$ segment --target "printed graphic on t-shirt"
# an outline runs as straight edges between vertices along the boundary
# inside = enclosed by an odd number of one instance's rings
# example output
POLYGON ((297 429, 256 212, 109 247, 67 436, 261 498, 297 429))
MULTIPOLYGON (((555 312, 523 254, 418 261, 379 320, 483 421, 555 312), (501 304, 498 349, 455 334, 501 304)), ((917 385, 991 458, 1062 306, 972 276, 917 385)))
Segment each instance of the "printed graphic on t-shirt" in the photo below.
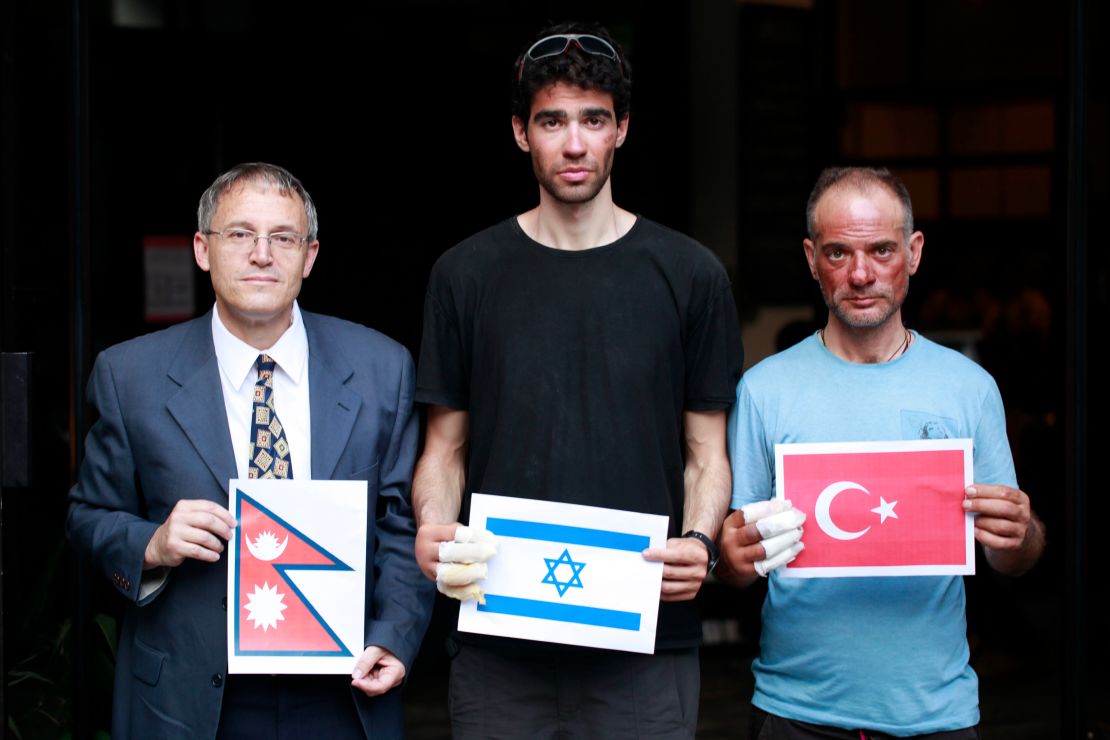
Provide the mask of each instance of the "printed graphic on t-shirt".
POLYGON ((956 422, 952 419, 925 412, 902 409, 901 416, 902 435, 904 439, 948 439, 958 437, 956 422))

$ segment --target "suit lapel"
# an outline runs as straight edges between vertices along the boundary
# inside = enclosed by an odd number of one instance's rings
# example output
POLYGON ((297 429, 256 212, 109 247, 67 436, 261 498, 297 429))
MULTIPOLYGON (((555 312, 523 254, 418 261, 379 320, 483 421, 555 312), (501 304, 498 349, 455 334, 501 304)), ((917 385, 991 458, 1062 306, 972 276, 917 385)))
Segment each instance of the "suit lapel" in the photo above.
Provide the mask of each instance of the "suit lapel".
POLYGON ((362 403, 361 397, 345 385, 355 372, 340 350, 335 337, 322 324, 316 315, 302 311, 309 345, 309 364, 312 450, 312 479, 325 480, 332 478, 341 455, 346 448, 362 403))
POLYGON ((203 317, 192 322, 167 373, 170 379, 181 388, 167 400, 167 409, 180 426, 215 479, 226 497, 228 480, 238 476, 229 430, 218 366, 211 335, 211 312, 203 317))

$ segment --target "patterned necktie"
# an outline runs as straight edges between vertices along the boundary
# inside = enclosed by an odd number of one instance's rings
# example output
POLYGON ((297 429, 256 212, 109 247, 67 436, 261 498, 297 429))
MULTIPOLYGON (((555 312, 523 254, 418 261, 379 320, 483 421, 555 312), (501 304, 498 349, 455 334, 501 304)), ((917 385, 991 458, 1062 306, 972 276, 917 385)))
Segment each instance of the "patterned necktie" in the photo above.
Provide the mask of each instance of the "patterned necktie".
POLYGON ((280 479, 293 477, 289 447, 284 431, 274 408, 272 379, 276 364, 272 358, 265 354, 260 354, 257 360, 258 376, 254 389, 253 402, 253 414, 248 469, 248 478, 280 479))

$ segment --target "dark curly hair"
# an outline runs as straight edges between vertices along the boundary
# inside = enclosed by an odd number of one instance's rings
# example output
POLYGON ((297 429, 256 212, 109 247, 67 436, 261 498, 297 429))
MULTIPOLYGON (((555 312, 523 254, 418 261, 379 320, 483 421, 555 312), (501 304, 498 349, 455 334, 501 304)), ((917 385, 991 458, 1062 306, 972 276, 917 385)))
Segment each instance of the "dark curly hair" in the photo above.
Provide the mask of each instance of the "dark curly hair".
POLYGON ((512 115, 527 123, 535 94, 546 87, 561 82, 587 89, 596 89, 612 95, 617 121, 621 120, 630 113, 631 81, 629 63, 622 49, 605 28, 595 23, 568 22, 549 26, 539 31, 518 56, 512 70, 512 115), (573 44, 562 54, 537 60, 525 60, 521 70, 521 62, 528 50, 537 40, 557 34, 590 34, 606 40, 617 53, 620 63, 605 57, 586 53, 573 44))

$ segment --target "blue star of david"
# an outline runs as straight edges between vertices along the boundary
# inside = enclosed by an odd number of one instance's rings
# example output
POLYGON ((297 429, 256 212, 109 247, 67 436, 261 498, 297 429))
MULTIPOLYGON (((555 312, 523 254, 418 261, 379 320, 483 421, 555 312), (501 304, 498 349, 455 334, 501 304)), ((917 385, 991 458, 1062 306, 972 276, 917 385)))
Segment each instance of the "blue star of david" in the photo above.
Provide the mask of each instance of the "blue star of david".
POLYGON ((544 558, 547 565, 547 574, 541 583, 555 585, 561 598, 570 587, 584 588, 580 578, 580 574, 586 563, 572 561, 569 550, 565 549, 558 559, 544 558), (568 566, 571 570, 571 577, 565 581, 560 581, 556 575, 556 569, 563 565, 568 566))

